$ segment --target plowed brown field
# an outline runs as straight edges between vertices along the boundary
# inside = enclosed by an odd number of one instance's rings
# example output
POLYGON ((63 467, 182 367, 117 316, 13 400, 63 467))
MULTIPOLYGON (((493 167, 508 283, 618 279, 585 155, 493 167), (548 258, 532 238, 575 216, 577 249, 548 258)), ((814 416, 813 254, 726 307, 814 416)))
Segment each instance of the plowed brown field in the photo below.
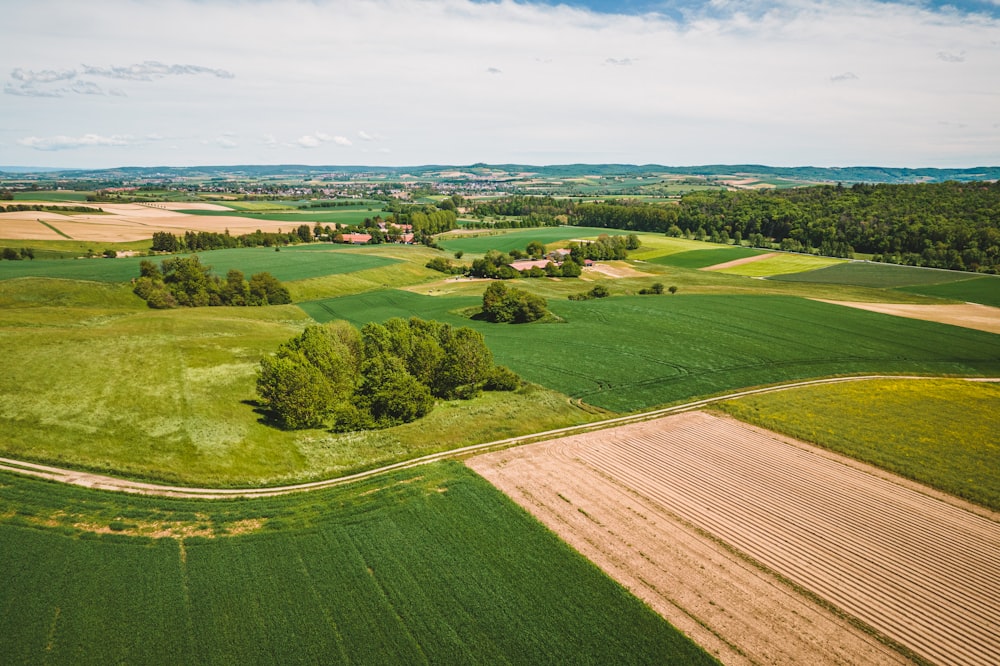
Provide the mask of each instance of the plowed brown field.
POLYGON ((1000 664, 1000 523, 997 515, 967 506, 888 474, 795 441, 725 418, 693 412, 648 422, 482 455, 469 460, 469 465, 498 486, 593 561, 726 663, 905 663, 905 657, 873 638, 870 631, 932 662, 952 664, 1000 664))

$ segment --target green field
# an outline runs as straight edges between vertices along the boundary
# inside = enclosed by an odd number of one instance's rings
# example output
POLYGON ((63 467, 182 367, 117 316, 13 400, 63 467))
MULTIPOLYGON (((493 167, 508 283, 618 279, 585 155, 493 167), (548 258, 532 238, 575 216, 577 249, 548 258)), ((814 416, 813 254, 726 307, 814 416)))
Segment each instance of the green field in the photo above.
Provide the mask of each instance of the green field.
POLYGON ((878 380, 807 387, 744 398, 721 404, 719 408, 740 419, 817 444, 1000 511, 1000 384, 951 380, 878 380))
POLYGON ((870 262, 847 262, 804 273, 776 276, 771 279, 784 281, 824 283, 883 288, 889 288, 905 286, 927 285, 966 280, 975 274, 970 273, 870 262))
POLYGON ((765 250, 743 247, 720 247, 716 244, 701 249, 671 254, 647 259, 651 263, 689 269, 703 269, 721 263, 743 258, 764 254, 765 250))
MULTIPOLYGON (((224 277, 227 271, 234 268, 243 271, 247 276, 265 270, 284 282, 347 273, 394 264, 396 259, 378 255, 365 248, 355 248, 325 244, 308 244, 285 247, 277 252, 272 248, 243 248, 209 251, 197 253, 202 263, 211 266, 215 274, 224 277)), ((109 282, 127 282, 139 275, 139 263, 145 259, 137 256, 112 259, 96 258, 53 261, 0 261, 0 280, 27 277, 40 277, 109 282)), ((157 256, 146 258, 158 263, 164 257, 157 256)))
MULTIPOLYGON (((89 192, 65 190, 38 190, 36 191, 13 192, 13 200, 16 202, 48 202, 52 201, 59 202, 86 202, 88 195, 94 194, 94 192, 89 192)), ((98 208, 101 204, 94 204, 98 208)))
POLYGON ((0 497, 19 495, 0 527, 0 635, 0 663, 285 663, 466 663, 683 664, 714 663, 710 657, 482 479, 455 462, 426 467, 330 491, 254 502, 153 502, 115 496, 120 525, 186 514, 191 522, 206 526, 235 513, 264 531, 225 538, 152 539, 120 536, 97 537, 66 528, 59 530, 33 528, 38 512, 58 505, 79 514, 80 503, 104 501, 104 494, 3 476, 0 497))
POLYGON ((774 256, 737 266, 721 269, 717 272, 725 274, 740 275, 754 277, 766 277, 810 271, 841 263, 845 260, 832 258, 798 254, 781 253, 774 256))
POLYGON ((600 229, 585 227, 564 227, 543 227, 527 229, 505 230, 491 230, 485 229, 473 236, 441 236, 438 240, 439 245, 450 252, 461 251, 471 254, 483 254, 492 249, 505 252, 515 249, 524 250, 527 245, 533 241, 538 241, 546 245, 574 239, 595 239, 601 234, 620 235, 630 232, 610 229, 600 229))
POLYGON ((318 209, 297 211, 289 211, 288 208, 275 211, 269 210, 240 210, 235 213, 228 211, 184 210, 186 214, 202 216, 231 216, 236 215, 246 218, 290 223, 289 230, 303 224, 307 224, 311 227, 317 223, 328 225, 336 223, 344 225, 361 225, 366 218, 373 218, 383 212, 379 206, 372 209, 367 207, 345 208, 318 209))
POLYGON ((897 288, 901 291, 961 301, 977 303, 1000 308, 1000 277, 994 276, 981 276, 969 279, 939 284, 897 288))
POLYGON ((773 296, 690 295, 617 297, 578 302, 550 299, 550 310, 563 322, 520 325, 499 325, 465 319, 461 312, 478 304, 473 296, 425 296, 399 291, 385 291, 306 304, 301 307, 317 320, 346 319, 355 323, 418 314, 459 325, 471 325, 482 332, 498 360, 530 380, 611 411, 625 412, 750 386, 830 375, 873 372, 967 374, 1000 373, 1000 335, 868 312, 793 297, 773 296))

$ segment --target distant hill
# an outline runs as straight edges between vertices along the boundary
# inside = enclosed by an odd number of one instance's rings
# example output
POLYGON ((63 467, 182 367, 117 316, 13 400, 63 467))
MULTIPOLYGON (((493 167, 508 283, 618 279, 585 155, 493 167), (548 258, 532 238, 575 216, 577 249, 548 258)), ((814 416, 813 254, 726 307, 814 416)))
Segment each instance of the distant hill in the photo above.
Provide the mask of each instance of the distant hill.
POLYGON ((183 167, 122 167, 110 169, 63 169, 32 167, 0 167, 0 174, 23 176, 37 174, 48 179, 56 177, 105 181, 114 180, 207 179, 219 178, 312 179, 341 175, 350 176, 369 175, 387 178, 410 176, 417 178, 459 180, 466 178, 507 180, 529 173, 539 177, 562 178, 589 176, 636 176, 640 175, 718 177, 749 177, 763 179, 780 179, 798 183, 905 183, 959 181, 1000 181, 1000 166, 953 169, 925 168, 903 168, 868 166, 836 167, 774 167, 763 165, 719 165, 681 166, 613 164, 571 164, 559 165, 495 164, 477 163, 470 165, 426 165, 399 167, 353 165, 234 165, 183 167))

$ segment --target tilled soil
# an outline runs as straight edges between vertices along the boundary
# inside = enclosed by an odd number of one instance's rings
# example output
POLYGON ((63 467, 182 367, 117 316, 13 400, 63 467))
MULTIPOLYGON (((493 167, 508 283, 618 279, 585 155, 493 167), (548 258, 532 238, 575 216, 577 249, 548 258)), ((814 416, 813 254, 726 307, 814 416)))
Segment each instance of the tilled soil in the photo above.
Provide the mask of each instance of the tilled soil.
POLYGON ((903 664, 908 660, 887 643, 940 664, 1000 664, 1000 524, 995 513, 967 510, 966 506, 886 473, 736 421, 697 411, 662 419, 478 456, 467 463, 725 663, 816 664, 903 664))

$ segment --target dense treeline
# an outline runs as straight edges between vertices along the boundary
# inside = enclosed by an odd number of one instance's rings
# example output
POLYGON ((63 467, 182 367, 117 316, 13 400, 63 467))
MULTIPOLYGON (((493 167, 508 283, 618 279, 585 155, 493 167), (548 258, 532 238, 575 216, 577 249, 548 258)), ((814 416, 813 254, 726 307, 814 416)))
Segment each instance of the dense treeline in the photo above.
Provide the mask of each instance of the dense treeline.
POLYGON ((0 205, 0 212, 8 212, 43 211, 64 213, 68 212, 83 213, 104 213, 103 209, 85 206, 64 206, 33 204, 12 204, 10 205, 0 205))
POLYGON ((368 323, 360 331, 344 321, 308 327, 298 336, 280 346, 276 354, 262 359, 258 372, 257 391, 263 403, 283 427, 293 429, 331 424, 334 430, 345 431, 387 427, 416 420, 430 412, 436 399, 469 399, 483 390, 516 390, 521 384, 520 378, 507 368, 494 365, 492 354, 480 333, 468 327, 454 328, 447 324, 415 318, 394 318, 382 323, 368 323))
POLYGON ((702 192, 685 195, 677 206, 662 206, 633 202, 581 204, 573 208, 568 222, 575 225, 659 232, 721 242, 748 241, 751 245, 817 253, 832 256, 851 256, 854 252, 873 253, 875 260, 941 268, 990 272, 1000 271, 1000 183, 965 183, 949 182, 940 184, 825 186, 770 191, 702 192))
POLYGON ((228 231, 224 233, 198 231, 186 231, 182 237, 168 232, 153 232, 151 251, 173 253, 186 251, 193 252, 244 247, 277 247, 291 244, 309 242, 313 241, 313 234, 308 225, 301 225, 294 231, 286 233, 264 232, 258 230, 250 234, 231 236, 228 231))
POLYGON ((191 307, 210 306, 256 306, 286 304, 292 302, 288 290, 271 273, 263 272, 252 275, 248 282, 240 270, 231 269, 224 280, 213 274, 210 266, 202 265, 197 255, 187 257, 175 257, 164 259, 159 266, 148 260, 140 261, 140 277, 134 281, 133 292, 144 299, 151 308, 166 309, 181 306, 191 307))

